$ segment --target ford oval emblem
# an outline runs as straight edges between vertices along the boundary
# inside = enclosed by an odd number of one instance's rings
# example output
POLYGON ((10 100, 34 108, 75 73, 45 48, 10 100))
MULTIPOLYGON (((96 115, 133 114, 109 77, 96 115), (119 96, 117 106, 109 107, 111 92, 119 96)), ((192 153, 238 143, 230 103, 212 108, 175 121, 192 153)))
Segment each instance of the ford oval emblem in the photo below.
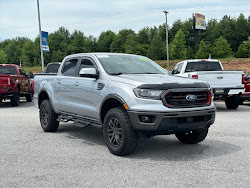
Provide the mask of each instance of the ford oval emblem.
POLYGON ((197 100, 197 96, 195 95, 188 94, 190 95, 186 95, 186 100, 189 101, 193 101, 197 100))

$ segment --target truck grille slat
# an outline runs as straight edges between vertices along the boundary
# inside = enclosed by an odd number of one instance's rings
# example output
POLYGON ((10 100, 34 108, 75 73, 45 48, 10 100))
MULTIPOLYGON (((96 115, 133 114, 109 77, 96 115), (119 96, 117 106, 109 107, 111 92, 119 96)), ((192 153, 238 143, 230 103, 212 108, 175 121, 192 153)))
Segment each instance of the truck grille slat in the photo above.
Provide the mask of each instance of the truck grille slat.
POLYGON ((205 90, 201 91, 179 91, 181 92, 175 91, 170 91, 166 92, 163 96, 163 101, 164 105, 172 108, 185 107, 192 107, 205 106, 210 105, 210 99, 211 95, 209 91, 208 90, 205 90))

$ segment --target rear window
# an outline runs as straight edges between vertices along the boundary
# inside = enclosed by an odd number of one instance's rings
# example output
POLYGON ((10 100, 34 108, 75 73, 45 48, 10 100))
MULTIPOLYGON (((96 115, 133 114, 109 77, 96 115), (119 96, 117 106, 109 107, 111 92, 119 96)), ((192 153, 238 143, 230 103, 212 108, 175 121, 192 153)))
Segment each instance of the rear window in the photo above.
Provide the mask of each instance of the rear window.
POLYGON ((204 71, 218 71, 222 70, 222 69, 219 62, 205 61, 201 61, 197 62, 188 62, 188 64, 187 64, 185 72, 189 72, 204 71))
POLYGON ((17 75, 17 73, 15 67, 9 66, 0 66, 0 74, 6 74, 17 75))
POLYGON ((49 64, 46 69, 46 73, 57 73, 60 66, 60 64, 49 64))

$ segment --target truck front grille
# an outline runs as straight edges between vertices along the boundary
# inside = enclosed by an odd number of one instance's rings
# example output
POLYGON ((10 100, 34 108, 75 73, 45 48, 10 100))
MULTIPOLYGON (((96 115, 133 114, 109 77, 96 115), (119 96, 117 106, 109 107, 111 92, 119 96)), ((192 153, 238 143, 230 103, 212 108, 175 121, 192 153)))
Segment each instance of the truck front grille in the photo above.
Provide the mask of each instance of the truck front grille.
POLYGON ((210 91, 206 90, 202 91, 175 91, 171 91, 171 90, 164 93, 162 98, 163 102, 164 105, 170 108, 182 108, 206 106, 210 105, 211 101, 211 95, 210 91))

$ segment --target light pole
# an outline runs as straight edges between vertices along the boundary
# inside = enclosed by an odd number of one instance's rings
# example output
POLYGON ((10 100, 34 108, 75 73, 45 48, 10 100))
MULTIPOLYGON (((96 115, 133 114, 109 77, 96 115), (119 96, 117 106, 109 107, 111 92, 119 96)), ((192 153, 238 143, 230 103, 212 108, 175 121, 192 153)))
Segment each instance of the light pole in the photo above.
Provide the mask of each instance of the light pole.
POLYGON ((167 17, 168 11, 162 11, 165 13, 166 21, 166 46, 167 60, 167 68, 169 68, 169 53, 168 38, 168 32, 167 17))
POLYGON ((37 4, 38 16, 39 27, 40 39, 40 44, 41 56, 42 68, 42 72, 44 72, 44 59, 43 54, 42 41, 42 37, 41 26, 40 15, 39 0, 37 0, 37 4))

